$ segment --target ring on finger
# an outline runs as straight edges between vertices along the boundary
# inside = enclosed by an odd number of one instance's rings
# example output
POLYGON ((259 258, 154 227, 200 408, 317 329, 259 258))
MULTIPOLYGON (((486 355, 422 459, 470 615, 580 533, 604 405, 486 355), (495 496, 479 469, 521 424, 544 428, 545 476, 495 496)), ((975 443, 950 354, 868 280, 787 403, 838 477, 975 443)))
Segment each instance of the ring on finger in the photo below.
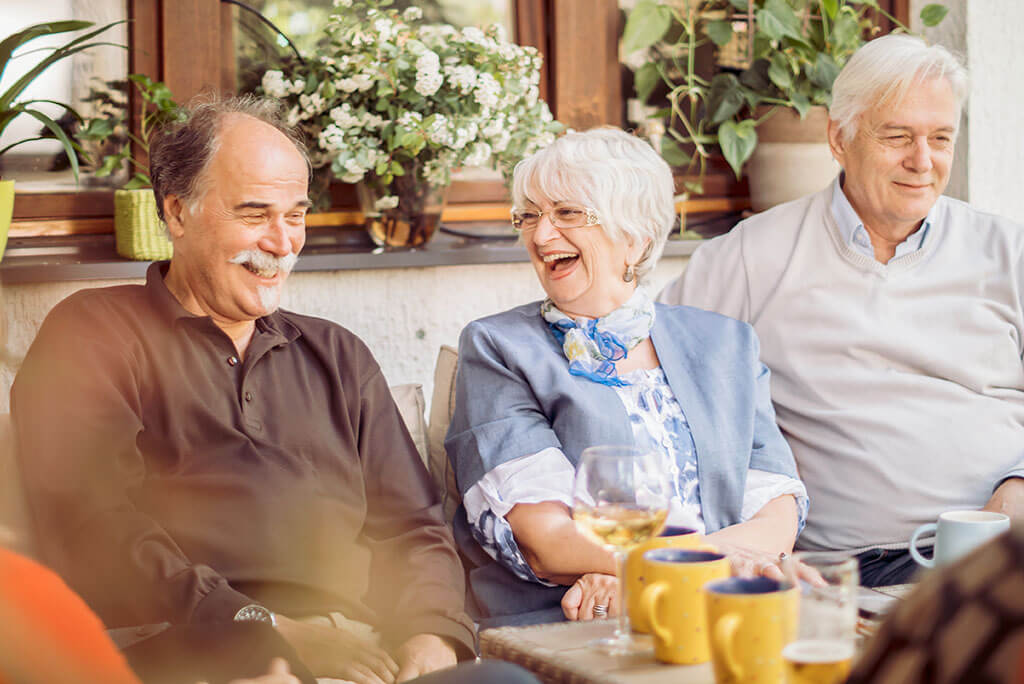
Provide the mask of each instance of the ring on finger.
POLYGON ((603 604, 595 604, 593 608, 593 613, 595 617, 602 618, 607 617, 608 613, 608 606, 603 604))

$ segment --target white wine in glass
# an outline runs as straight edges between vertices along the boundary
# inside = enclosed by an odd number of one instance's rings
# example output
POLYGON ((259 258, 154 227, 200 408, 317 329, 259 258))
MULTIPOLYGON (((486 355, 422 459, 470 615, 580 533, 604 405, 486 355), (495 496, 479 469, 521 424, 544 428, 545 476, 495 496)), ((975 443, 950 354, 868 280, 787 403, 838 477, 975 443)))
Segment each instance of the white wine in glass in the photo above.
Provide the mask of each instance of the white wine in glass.
POLYGON ((614 637, 597 641, 594 646, 608 654, 621 655, 649 649, 649 645, 636 643, 631 636, 628 617, 625 575, 625 560, 630 549, 661 532, 668 514, 671 488, 669 471, 663 454, 630 446, 597 446, 584 449, 576 470, 573 494, 573 517, 582 532, 614 553, 619 577, 619 616, 614 637))

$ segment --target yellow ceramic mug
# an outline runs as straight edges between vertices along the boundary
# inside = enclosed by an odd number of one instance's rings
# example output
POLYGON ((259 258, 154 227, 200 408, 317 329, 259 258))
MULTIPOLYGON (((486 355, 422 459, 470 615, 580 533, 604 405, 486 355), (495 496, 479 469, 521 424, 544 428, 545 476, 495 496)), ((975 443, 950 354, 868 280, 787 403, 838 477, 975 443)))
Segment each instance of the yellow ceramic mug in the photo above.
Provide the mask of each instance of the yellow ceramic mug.
POLYGON ((712 582, 704 587, 711 651, 715 676, 717 684, 779 684, 784 681, 783 647, 795 638, 798 618, 799 594, 795 587, 765 577, 741 578, 734 578, 712 582))
POLYGON ((667 526, 659 536, 651 538, 631 550, 627 558, 625 572, 627 587, 627 598, 629 615, 632 631, 648 634, 651 630, 646 617, 641 610, 640 597, 646 583, 643 556, 647 551, 663 548, 674 548, 691 549, 700 547, 710 550, 715 550, 707 545, 702 545, 702 536, 692 528, 676 526, 667 526))
POLYGON ((704 599, 701 591, 704 585, 711 581, 729 577, 731 565, 724 555, 710 551, 665 548, 648 551, 643 558, 646 583, 640 598, 641 612, 649 623, 654 636, 655 656, 660 661, 681 664, 694 664, 706 662, 710 657, 704 599))

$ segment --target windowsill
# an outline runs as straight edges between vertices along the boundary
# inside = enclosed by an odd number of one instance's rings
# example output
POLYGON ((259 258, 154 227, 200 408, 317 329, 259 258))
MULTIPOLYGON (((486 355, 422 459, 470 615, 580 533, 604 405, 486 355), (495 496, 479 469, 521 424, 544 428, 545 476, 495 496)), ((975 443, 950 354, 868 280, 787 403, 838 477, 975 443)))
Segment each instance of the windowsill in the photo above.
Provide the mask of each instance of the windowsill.
MULTIPOLYGON (((528 262, 527 253, 505 223, 472 222, 453 224, 451 229, 461 234, 439 231, 427 245, 417 248, 382 249, 375 246, 360 228, 309 228, 307 242, 295 270, 299 272, 448 266, 528 262)), ((4 284, 143 278, 150 262, 122 259, 115 254, 113 234, 100 235, 73 235, 44 238, 11 238, 0 266, 0 281, 4 284)), ((699 240, 670 239, 663 255, 667 257, 689 256, 700 244, 699 240)))

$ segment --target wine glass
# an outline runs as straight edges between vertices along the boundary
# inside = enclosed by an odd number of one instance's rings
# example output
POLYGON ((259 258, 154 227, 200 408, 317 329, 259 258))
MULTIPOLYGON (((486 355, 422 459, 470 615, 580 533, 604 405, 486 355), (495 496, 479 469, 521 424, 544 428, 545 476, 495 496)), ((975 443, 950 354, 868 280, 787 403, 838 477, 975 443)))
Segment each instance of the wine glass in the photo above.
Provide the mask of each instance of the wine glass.
POLYGON ((585 535, 614 552, 619 580, 619 616, 615 633, 611 638, 599 640, 592 645, 607 654, 620 655, 647 650, 649 645, 638 643, 631 637, 628 614, 627 584, 625 580, 625 563, 629 549, 656 535, 662 530, 668 514, 670 495, 670 479, 664 457, 659 453, 630 446, 595 446, 584 449, 576 469, 573 492, 573 518, 585 535))
POLYGON ((782 567, 789 582, 800 588, 799 624, 793 639, 783 650, 788 684, 838 684, 847 680, 855 650, 857 619, 857 598, 859 574, 857 560, 849 555, 832 552, 797 552, 782 567))

